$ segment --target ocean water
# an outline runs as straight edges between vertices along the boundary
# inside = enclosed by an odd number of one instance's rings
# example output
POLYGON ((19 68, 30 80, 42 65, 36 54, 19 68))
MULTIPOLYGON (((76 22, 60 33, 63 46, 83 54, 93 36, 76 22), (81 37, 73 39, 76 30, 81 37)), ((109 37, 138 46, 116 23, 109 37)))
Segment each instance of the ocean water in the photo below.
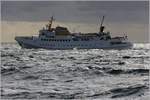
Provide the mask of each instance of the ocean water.
POLYGON ((134 44, 133 49, 125 50, 108 50, 94 49, 86 50, 88 49, 80 50, 75 49, 73 50, 56 50, 34 49, 21 49, 18 44, 2 44, 1 47, 1 99, 19 99, 17 100, 26 99, 36 99, 40 100, 47 99, 52 100, 59 99, 88 100, 94 100, 92 99, 101 100, 149 100, 149 81, 150 59, 150 44, 134 44))

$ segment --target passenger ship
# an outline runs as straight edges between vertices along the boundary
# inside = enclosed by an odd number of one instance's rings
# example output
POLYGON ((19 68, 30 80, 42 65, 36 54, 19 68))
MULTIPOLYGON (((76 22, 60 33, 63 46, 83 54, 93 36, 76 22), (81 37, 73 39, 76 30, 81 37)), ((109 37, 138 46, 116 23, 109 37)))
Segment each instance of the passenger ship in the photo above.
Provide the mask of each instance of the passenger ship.
POLYGON ((119 37, 111 37, 110 32, 104 32, 104 30, 105 26, 103 26, 104 16, 103 17, 100 26, 99 32, 95 33, 70 33, 66 27, 62 27, 58 26, 56 28, 52 28, 53 19, 54 20, 52 16, 51 19, 47 25, 46 24, 46 28, 41 29, 38 36, 16 36, 15 39, 21 47, 26 48, 36 48, 53 49, 71 49, 75 48, 80 49, 127 49, 131 48, 133 44, 132 43, 128 41, 127 36, 119 37))

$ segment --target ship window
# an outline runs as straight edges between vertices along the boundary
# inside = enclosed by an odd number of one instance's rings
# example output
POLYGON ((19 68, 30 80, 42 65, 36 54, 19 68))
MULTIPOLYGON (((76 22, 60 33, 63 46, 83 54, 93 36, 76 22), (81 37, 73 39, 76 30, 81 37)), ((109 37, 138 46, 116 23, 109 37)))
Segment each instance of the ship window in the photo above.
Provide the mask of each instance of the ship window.
POLYGON ((73 38, 74 41, 78 41, 78 39, 77 38, 73 38))

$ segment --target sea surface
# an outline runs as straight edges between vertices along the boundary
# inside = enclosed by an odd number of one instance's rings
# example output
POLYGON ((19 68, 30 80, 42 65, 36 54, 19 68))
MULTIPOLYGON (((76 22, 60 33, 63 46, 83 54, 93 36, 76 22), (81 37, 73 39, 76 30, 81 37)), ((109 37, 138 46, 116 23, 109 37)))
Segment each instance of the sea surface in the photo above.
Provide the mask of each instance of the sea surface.
POLYGON ((23 49, 17 44, 5 44, 5 43, 1 45, 1 99, 16 99, 20 100, 25 99, 31 99, 44 100, 42 99, 54 100, 58 99, 59 100, 63 99, 64 100, 68 99, 79 100, 132 100, 149 100, 149 89, 150 51, 150 44, 134 44, 134 47, 132 49, 124 50, 117 50, 87 49, 80 50, 76 49, 70 50, 56 50, 34 49, 23 49))

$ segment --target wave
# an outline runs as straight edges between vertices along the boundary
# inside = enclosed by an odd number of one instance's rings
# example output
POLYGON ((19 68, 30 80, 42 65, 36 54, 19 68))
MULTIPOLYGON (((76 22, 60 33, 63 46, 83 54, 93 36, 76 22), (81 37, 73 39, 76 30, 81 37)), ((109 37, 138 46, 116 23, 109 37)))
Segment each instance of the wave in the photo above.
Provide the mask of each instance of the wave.
POLYGON ((24 80, 34 80, 39 79, 39 76, 32 75, 28 75, 22 78, 24 80))
POLYGON ((15 99, 35 99, 40 98, 47 99, 45 98, 50 99, 50 98, 53 99, 51 98, 56 99, 75 99, 80 98, 81 92, 72 93, 68 94, 70 93, 63 93, 59 92, 61 93, 57 92, 46 92, 42 91, 36 92, 25 91, 21 92, 22 91, 8 94, 2 94, 3 99, 4 98, 5 98, 9 99, 7 98, 15 99))
POLYGON ((133 49, 150 49, 150 43, 143 43, 145 44, 139 43, 135 43, 133 47, 133 49))
POLYGON ((149 87, 144 85, 138 84, 135 85, 126 87, 119 88, 115 88, 105 91, 98 93, 96 93, 92 95, 86 96, 89 97, 98 98, 103 96, 107 97, 106 96, 113 98, 119 98, 129 96, 138 94, 136 95, 140 96, 143 95, 145 90, 147 90, 148 92, 149 87))
POLYGON ((115 75, 119 74, 123 74, 124 72, 124 70, 118 69, 112 69, 108 71, 107 72, 107 73, 115 75))
POLYGON ((15 67, 11 67, 7 68, 1 67, 1 74, 4 75, 12 74, 18 72, 20 71, 15 67))
POLYGON ((12 64, 12 67, 11 64, 8 66, 1 67, 1 74, 4 75, 9 75, 17 73, 29 73, 23 69, 25 69, 33 67, 31 66, 25 66, 17 67, 12 64), (5 67, 6 67, 6 68, 5 69, 5 67))
POLYGON ((4 98, 10 99, 8 98, 15 99, 31 99, 35 98, 35 96, 29 92, 19 92, 15 93, 5 94, 0 95, 2 96, 2 99, 6 99, 4 98))
POLYGON ((144 94, 139 92, 143 92, 143 90, 147 89, 148 91, 148 87, 144 85, 133 85, 135 86, 130 86, 122 88, 118 88, 112 89, 110 91, 113 95, 110 97, 115 98, 127 96, 134 94, 139 93, 138 95, 140 95, 144 94))
POLYGON ((113 75, 124 74, 138 74, 145 75, 149 75, 150 70, 148 69, 129 69, 125 70, 119 69, 111 69, 107 71, 106 72, 106 73, 113 74, 113 75))
POLYGON ((124 56, 121 58, 126 59, 131 59, 142 58, 146 58, 146 59, 150 58, 150 56, 132 56, 134 57, 130 56, 124 56))
POLYGON ((130 69, 132 70, 128 70, 127 73, 129 73, 138 74, 138 73, 142 74, 146 73, 144 74, 149 74, 150 70, 148 69, 130 69))
POLYGON ((147 96, 148 86, 149 81, 148 77, 150 72, 149 66, 149 55, 148 57, 149 48, 142 46, 127 50, 101 50, 97 49, 89 50, 56 50, 34 49, 22 49, 18 46, 14 45, 6 45, 8 46, 3 45, 1 56, 2 62, 1 72, 2 78, 1 96, 5 99, 95 99, 93 98, 100 99, 106 98, 112 99, 129 98, 133 96, 137 98, 142 95, 147 96), (132 85, 136 83, 138 85, 132 85), (130 82, 130 80, 134 82, 130 82))

